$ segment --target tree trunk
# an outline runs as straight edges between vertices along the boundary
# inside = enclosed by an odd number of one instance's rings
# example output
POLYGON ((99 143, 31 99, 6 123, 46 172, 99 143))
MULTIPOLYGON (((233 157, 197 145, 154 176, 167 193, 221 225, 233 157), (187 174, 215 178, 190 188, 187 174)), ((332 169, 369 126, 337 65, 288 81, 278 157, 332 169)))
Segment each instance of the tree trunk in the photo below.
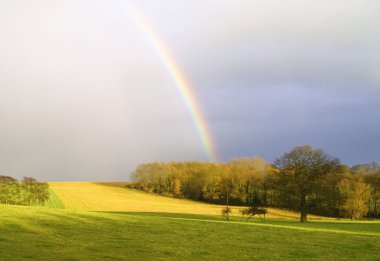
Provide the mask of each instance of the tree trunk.
POLYGON ((369 198, 368 203, 368 207, 367 218, 370 219, 371 215, 370 217, 371 209, 371 201, 369 198))
POLYGON ((374 211, 373 212, 375 216, 375 218, 379 216, 378 215, 377 207, 376 198, 374 201, 374 211))
POLYGON ((265 187, 263 195, 263 206, 266 207, 267 205, 267 190, 265 187))
POLYGON ((226 203, 227 207, 229 207, 229 191, 227 192, 226 203))
POLYGON ((300 218, 300 222, 307 222, 307 209, 306 200, 306 196, 302 196, 301 198, 300 211, 301 213, 300 218))
POLYGON ((307 211, 305 210, 301 210, 300 222, 307 222, 307 211))

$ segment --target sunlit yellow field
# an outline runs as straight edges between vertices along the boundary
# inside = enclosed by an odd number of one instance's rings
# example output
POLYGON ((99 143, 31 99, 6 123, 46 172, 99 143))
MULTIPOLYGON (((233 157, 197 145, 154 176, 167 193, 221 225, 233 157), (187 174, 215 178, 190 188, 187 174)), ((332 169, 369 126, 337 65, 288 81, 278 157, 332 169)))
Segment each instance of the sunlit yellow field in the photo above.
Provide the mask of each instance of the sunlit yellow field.
MULTIPOLYGON (((215 215, 220 215, 221 210, 224 206, 209 204, 187 200, 160 196, 125 188, 101 185, 96 183, 86 182, 50 182, 50 187, 54 192, 57 197, 61 200, 65 208, 71 209, 91 211, 111 211, 134 212, 158 212, 177 213, 192 214, 215 215)), ((299 214, 294 212, 269 208, 267 217, 298 218, 299 214)), ((232 207, 233 211, 232 215, 240 215, 239 207, 232 207)), ((317 218, 319 217, 311 215, 310 218, 317 218)))
POLYGON ((220 213, 222 206, 208 204, 179 199, 170 198, 119 187, 103 186, 98 184, 87 182, 53 182, 48 184, 57 196, 62 202, 65 208, 92 211, 112 211, 135 212, 161 212, 178 213, 201 214, 215 215, 220 213))

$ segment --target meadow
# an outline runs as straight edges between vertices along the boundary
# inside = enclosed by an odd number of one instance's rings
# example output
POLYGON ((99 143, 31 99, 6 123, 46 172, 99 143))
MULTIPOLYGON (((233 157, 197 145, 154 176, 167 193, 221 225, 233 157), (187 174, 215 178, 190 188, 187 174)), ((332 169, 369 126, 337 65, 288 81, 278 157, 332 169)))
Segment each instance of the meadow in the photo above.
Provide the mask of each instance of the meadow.
MULTIPOLYGON (((221 211, 224 206, 204 203, 183 199, 172 198, 130 189, 119 186, 120 183, 67 182, 51 182, 49 184, 55 202, 59 198, 60 203, 54 203, 59 205, 62 204, 65 208, 86 211, 103 211, 136 212, 159 212, 170 213, 193 214, 220 216, 221 211)), ((268 218, 298 218, 299 214, 295 212, 269 208, 268 218)), ((240 215, 238 207, 232 207, 234 216, 240 215)), ((318 219, 319 217, 314 215, 310 215, 310 219, 318 219)))
POLYGON ((92 183, 51 183, 52 198, 50 203, 43 207, 35 207, 0 205, 0 260, 178 260, 379 260, 380 246, 380 223, 375 221, 355 221, 321 219, 302 224, 297 222, 297 213, 269 208, 269 215, 266 222, 254 217, 251 221, 241 221, 236 208, 235 214, 228 223, 220 215, 220 206, 158 196, 123 188, 92 183))

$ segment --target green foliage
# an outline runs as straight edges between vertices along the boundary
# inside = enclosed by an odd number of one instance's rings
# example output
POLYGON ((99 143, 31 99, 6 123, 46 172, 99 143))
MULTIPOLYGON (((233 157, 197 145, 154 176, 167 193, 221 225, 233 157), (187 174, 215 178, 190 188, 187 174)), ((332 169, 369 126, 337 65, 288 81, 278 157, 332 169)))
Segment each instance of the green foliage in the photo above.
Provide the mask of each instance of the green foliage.
POLYGON ((51 208, 61 208, 61 209, 65 208, 63 203, 62 202, 57 196, 51 188, 48 189, 49 194, 49 198, 48 199, 43 205, 43 206, 51 208))
POLYGON ((13 178, 8 176, 0 176, 0 203, 6 204, 25 205, 41 205, 45 203, 49 199, 48 184, 45 182, 39 182, 35 179, 30 177, 26 177, 20 182, 13 178))
POLYGON ((0 182, 0 203, 7 204, 18 204, 20 201, 20 185, 18 182, 12 181, 6 181, 4 182, 0 182))

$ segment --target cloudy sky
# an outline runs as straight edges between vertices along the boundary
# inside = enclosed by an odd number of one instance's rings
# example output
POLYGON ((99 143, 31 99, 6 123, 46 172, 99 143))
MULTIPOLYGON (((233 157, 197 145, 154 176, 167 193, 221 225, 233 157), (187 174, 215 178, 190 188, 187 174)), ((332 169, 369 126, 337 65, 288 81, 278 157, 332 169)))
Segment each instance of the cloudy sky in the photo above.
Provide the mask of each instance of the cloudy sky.
POLYGON ((299 144, 310 144, 340 158, 347 165, 380 160, 380 29, 380 2, 376 0, 245 0, 139 0, 129 2, 122 0, 0 0, 0 174, 17 177, 32 176, 42 180, 125 180, 137 164, 153 161, 209 161, 188 108, 181 98, 175 83, 154 46, 133 16, 136 10, 148 21, 187 78, 210 132, 219 161, 226 161, 233 157, 260 155, 269 162, 299 144))

